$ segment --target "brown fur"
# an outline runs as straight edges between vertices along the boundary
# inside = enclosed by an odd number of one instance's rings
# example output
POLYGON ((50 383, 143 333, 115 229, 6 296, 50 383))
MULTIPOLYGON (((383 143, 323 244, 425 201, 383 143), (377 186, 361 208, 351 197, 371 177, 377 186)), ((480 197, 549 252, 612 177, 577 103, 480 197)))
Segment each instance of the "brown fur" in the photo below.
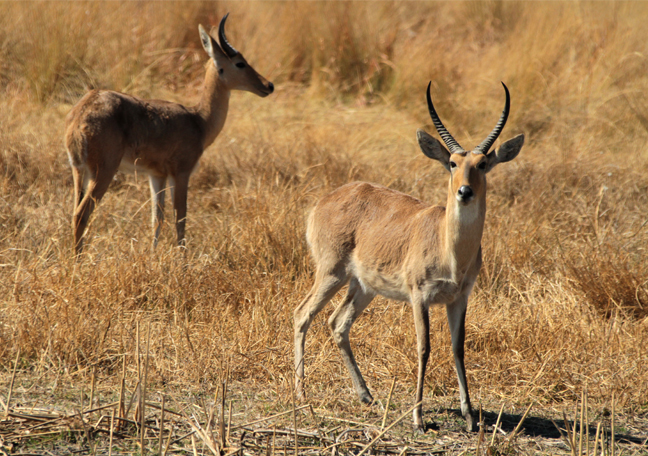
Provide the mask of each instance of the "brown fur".
POLYGON ((160 100, 146 100, 114 91, 94 90, 88 93, 72 108, 66 119, 65 143, 72 167, 75 186, 75 208, 73 216, 73 227, 76 253, 81 252, 84 232, 94 207, 103 196, 118 169, 131 170, 136 169, 149 175, 151 191, 154 246, 157 242, 164 215, 164 191, 167 179, 169 180, 176 217, 177 244, 183 244, 187 194, 189 179, 205 148, 212 143, 223 128, 227 115, 231 90, 246 90, 263 97, 271 93, 275 87, 251 68, 240 53, 229 58, 201 27, 200 31, 205 49, 211 58, 207 67, 202 96, 198 105, 191 107, 160 100))
MULTIPOLYGON (((409 266, 407 259, 418 254, 409 255, 412 244, 409 239, 422 239, 420 220, 432 219, 431 223, 434 227, 445 215, 445 208, 431 206, 410 196, 378 185, 360 182, 348 184, 323 197, 314 208, 309 219, 307 237, 315 263, 321 267, 334 269, 343 263, 348 274, 354 274, 352 268, 362 267, 367 285, 375 289, 382 289, 389 283, 397 284, 392 280, 403 274, 409 266), (373 280, 385 282, 381 286, 373 280)), ((432 231, 425 238, 426 245, 422 250, 428 255, 437 256, 444 234, 432 231)), ((398 283, 399 287, 393 291, 407 296, 409 283, 398 283)))
POLYGON ((430 349, 429 338, 429 306, 435 304, 446 304, 460 390, 462 412, 470 430, 476 430, 476 422, 469 399, 464 363, 465 317, 467 302, 481 266, 481 243, 486 211, 486 173, 498 163, 515 158, 522 145, 520 137, 505 143, 499 151, 488 154, 456 153, 451 155, 437 140, 419 130, 419 142, 426 155, 441 162, 451 172, 446 207, 432 206, 408 195, 374 184, 359 182, 348 184, 323 197, 313 208, 307 222, 307 238, 316 268, 314 286, 295 310, 295 382, 298 395, 303 396, 305 336, 313 319, 342 286, 349 283, 347 296, 330 317, 329 324, 360 400, 369 404, 373 400, 355 360, 349 341, 349 333, 354 321, 377 294, 393 299, 409 302, 412 306, 418 343, 419 365, 414 424, 418 430, 424 430, 421 405, 425 372, 430 349), (472 190, 470 196, 464 193, 467 186, 472 190))
POLYGON ((200 117, 196 108, 186 108, 179 104, 156 100, 144 100, 121 93, 102 90, 93 90, 84 96, 70 112, 66 120, 66 145, 71 157, 72 164, 77 167, 87 166, 92 170, 109 166, 118 166, 123 159, 156 175, 165 176, 192 170, 202 153, 202 139, 207 128, 206 120, 200 117), (111 143, 115 150, 115 154, 108 156, 97 151, 109 149, 111 143), (186 132, 186 137, 178 136, 177 131, 186 132))

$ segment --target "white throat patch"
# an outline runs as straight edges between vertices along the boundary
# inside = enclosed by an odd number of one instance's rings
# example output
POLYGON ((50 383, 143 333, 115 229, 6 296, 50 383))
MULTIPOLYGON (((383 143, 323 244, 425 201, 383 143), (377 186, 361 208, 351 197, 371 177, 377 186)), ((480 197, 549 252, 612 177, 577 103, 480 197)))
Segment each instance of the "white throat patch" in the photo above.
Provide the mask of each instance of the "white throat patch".
POLYGON ((458 202, 455 206, 455 215, 460 224, 465 225, 471 224, 475 222, 479 216, 480 210, 479 205, 479 201, 474 201, 467 205, 463 205, 458 202))

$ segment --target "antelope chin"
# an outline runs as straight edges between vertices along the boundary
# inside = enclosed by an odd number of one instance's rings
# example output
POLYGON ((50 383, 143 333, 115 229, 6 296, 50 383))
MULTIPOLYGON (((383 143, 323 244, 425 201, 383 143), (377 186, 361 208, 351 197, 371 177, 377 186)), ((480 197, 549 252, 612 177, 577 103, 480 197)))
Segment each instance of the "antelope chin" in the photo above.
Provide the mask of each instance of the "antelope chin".
POLYGON ((474 199, 474 195, 472 195, 468 198, 463 198, 458 195, 456 195, 456 199, 460 205, 464 206, 468 206, 474 199))

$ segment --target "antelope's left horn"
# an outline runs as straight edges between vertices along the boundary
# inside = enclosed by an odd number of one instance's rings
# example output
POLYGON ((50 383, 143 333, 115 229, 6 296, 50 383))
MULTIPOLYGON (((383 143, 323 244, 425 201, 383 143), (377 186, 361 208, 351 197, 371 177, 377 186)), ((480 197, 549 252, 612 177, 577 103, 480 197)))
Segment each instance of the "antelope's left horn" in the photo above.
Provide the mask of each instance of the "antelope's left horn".
POLYGON ((509 114, 510 106, 510 96, 509 91, 506 85, 502 82, 505 91, 506 97, 505 106, 500 118, 494 129, 484 141, 474 149, 473 153, 487 154, 505 126, 509 114))

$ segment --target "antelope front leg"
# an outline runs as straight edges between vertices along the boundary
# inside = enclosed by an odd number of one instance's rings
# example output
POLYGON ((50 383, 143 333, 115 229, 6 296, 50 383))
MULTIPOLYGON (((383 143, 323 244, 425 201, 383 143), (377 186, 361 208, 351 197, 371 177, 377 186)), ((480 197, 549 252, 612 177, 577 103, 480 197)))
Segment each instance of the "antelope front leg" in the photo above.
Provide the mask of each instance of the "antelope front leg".
POLYGON ((452 347, 456 368, 460 392, 461 410, 467 424, 467 430, 473 432, 477 431, 477 421, 475 417, 471 406, 466 378, 464 360, 465 324, 465 320, 467 305, 467 297, 462 297, 453 303, 446 306, 448 321, 451 334, 452 347))
POLYGON ((152 227, 154 231, 154 235, 153 248, 157 247, 158 242, 161 229, 164 219, 165 191, 164 187, 167 179, 164 177, 149 175, 149 181, 151 193, 152 215, 152 227))
POLYGON ((185 247, 185 231, 187 208, 187 200, 189 179, 189 175, 182 175, 174 177, 174 185, 173 198, 176 221, 177 242, 178 246, 185 247))
POLYGON ((425 428, 422 416, 422 405, 424 382, 426 368, 430 353, 429 330, 429 307, 419 300, 413 301, 413 308, 414 320, 417 337, 417 347, 419 364, 418 369, 417 389, 416 390, 415 403, 418 404, 413 411, 413 422, 414 430, 418 432, 425 432, 425 428))

